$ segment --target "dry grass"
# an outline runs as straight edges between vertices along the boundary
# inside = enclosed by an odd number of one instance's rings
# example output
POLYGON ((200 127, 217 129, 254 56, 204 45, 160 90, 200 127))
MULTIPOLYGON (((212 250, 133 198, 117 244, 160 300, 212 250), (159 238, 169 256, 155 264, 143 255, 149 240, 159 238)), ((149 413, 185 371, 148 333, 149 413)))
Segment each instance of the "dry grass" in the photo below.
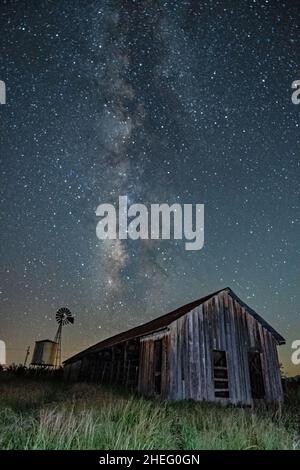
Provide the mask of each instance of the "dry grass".
POLYGON ((299 396, 286 405, 281 416, 276 413, 264 410, 253 413, 249 409, 225 408, 210 404, 188 402, 168 403, 145 399, 95 385, 83 384, 67 385, 61 382, 44 382, 23 378, 4 380, 0 379, 0 449, 7 449, 149 449, 300 449, 299 414, 299 396))

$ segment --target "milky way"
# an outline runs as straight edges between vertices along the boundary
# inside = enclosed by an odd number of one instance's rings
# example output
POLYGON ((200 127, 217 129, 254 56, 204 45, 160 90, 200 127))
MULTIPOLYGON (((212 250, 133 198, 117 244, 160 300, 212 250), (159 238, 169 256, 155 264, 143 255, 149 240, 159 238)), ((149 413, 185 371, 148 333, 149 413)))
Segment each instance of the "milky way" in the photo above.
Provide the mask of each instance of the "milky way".
POLYGON ((26 347, 37 339, 54 336, 56 309, 66 304, 76 316, 76 324, 65 332, 64 357, 105 337, 149 320, 185 303, 228 285, 288 339, 282 358, 291 374, 298 372, 289 363, 291 340, 300 338, 299 263, 299 138, 300 108, 291 102, 291 83, 300 78, 299 9, 296 2, 260 1, 227 2, 211 1, 42 1, 1 1, 1 48, 0 79, 6 82, 8 104, 0 106, 1 206, 1 256, 0 337, 7 342, 9 360, 22 361, 26 347), (116 203, 120 195, 126 195, 131 203, 205 203, 205 246, 200 252, 186 252, 183 241, 99 241, 96 236, 96 208, 101 203, 116 203))

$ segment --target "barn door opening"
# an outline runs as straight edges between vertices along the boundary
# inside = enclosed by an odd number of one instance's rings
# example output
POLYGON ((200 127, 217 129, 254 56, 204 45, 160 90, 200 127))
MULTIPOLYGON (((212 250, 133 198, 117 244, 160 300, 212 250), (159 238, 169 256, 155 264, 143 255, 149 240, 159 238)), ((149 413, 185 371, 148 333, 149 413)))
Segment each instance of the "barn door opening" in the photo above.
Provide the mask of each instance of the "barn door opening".
POLYGON ((248 355, 249 366, 250 378, 251 390, 252 398, 257 399, 261 399, 265 397, 265 390, 263 377, 262 370, 261 360, 261 356, 259 352, 249 352, 248 355))
POLYGON ((162 366, 162 340, 160 339, 154 341, 154 390, 156 395, 160 395, 161 393, 161 386, 162 382, 161 378, 162 366))

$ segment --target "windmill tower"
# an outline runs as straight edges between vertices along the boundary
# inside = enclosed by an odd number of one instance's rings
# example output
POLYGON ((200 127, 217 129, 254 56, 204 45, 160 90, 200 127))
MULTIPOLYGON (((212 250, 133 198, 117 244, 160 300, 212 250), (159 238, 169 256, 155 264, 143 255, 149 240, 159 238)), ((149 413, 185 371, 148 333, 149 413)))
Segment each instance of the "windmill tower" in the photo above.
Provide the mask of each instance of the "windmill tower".
POLYGON ((57 332, 55 336, 54 342, 57 343, 57 349, 54 364, 54 368, 56 369, 60 367, 61 365, 61 353, 62 331, 62 327, 74 323, 74 318, 71 313, 71 312, 68 308, 64 307, 62 307, 57 311, 56 316, 56 320, 58 324, 58 328, 57 332))

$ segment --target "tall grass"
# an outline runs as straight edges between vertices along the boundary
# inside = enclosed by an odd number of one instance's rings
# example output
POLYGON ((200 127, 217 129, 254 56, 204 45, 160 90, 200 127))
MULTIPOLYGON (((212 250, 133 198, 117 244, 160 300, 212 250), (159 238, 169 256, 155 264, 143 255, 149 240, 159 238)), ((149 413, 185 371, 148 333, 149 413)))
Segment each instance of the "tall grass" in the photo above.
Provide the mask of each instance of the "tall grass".
POLYGON ((169 403, 145 399, 95 385, 81 384, 66 385, 62 383, 42 382, 25 379, 15 379, 4 382, 0 381, 0 449, 118 449, 122 450, 131 449, 186 449, 300 449, 299 404, 294 398, 280 414, 264 410, 253 412, 249 409, 227 408, 206 403, 183 402, 169 403))

